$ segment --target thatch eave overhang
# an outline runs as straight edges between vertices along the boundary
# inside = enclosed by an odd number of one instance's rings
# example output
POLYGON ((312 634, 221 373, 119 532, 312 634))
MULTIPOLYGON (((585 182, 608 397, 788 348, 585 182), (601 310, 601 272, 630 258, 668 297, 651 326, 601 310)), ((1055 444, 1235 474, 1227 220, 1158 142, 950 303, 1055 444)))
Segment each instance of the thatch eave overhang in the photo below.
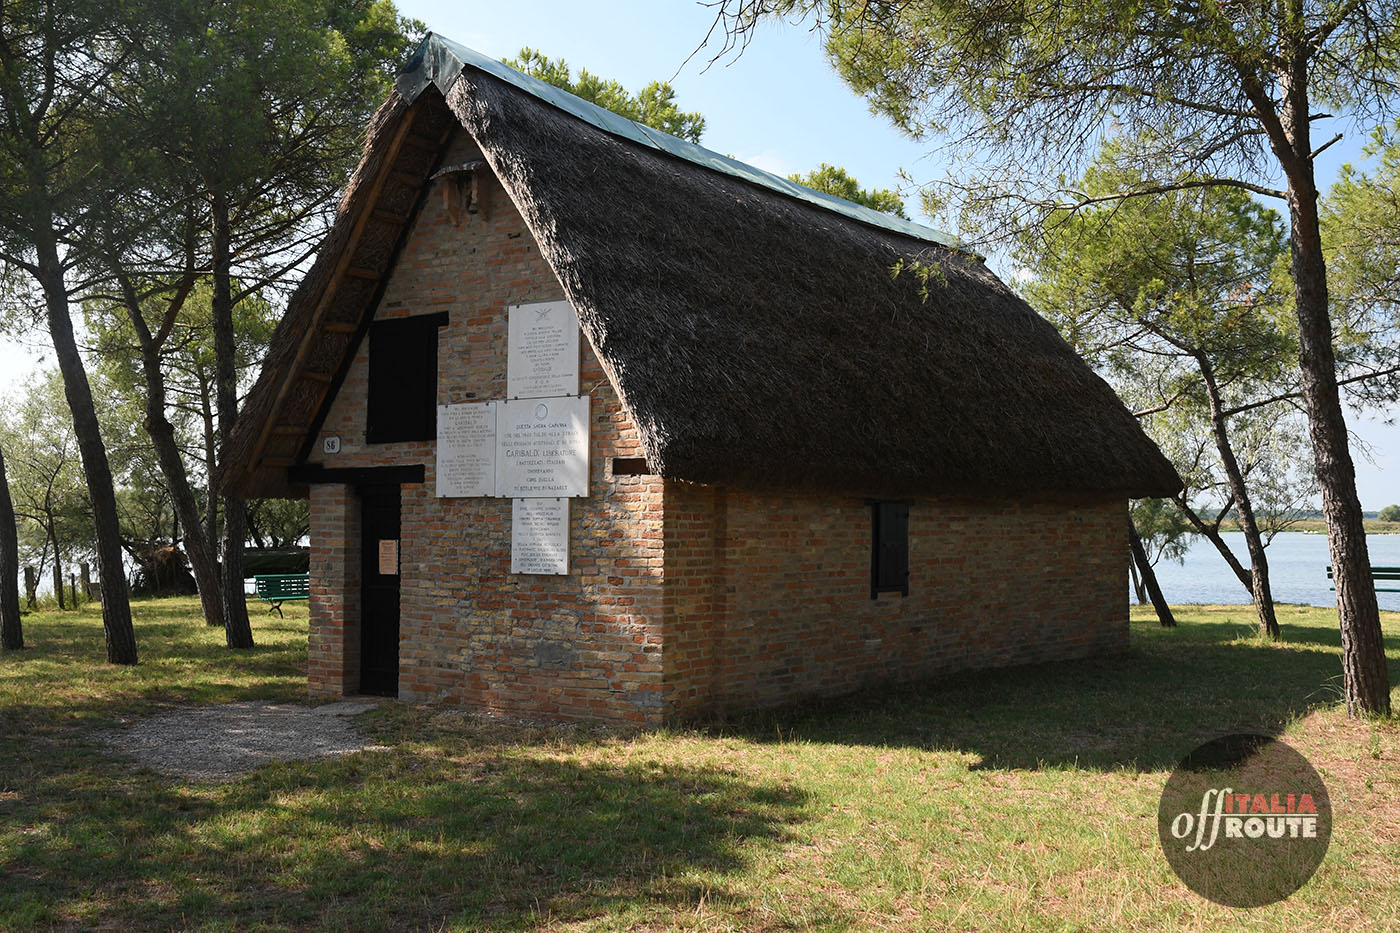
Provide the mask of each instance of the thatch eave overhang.
POLYGON ((220 489, 250 497, 305 497, 308 488, 291 473, 305 463, 316 430, 347 369, 381 295, 396 256, 418 210, 428 178, 455 123, 439 94, 429 91, 410 101, 393 92, 370 121, 364 154, 343 195, 335 221, 306 276, 294 292, 272 338, 258 378, 248 396, 220 461, 225 465, 215 481, 220 489))

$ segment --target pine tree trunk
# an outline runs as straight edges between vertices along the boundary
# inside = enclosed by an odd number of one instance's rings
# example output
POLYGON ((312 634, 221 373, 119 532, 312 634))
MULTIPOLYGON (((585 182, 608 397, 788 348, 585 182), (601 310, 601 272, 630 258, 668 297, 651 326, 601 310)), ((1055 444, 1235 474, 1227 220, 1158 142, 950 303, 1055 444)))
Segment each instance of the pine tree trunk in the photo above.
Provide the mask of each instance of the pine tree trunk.
POLYGON ((158 385, 152 382, 148 371, 148 388, 146 426, 172 498, 175 515, 186 531, 183 541, 200 598, 206 624, 222 626, 224 621, 218 566, 214 556, 208 550, 192 488, 174 434, 174 428, 165 416, 163 378, 157 373, 158 385))
POLYGON ((186 529, 184 546, 197 587, 206 624, 224 626, 224 615, 217 560, 207 547, 192 487, 175 436, 174 428, 166 416, 166 386, 156 339, 141 316, 140 306, 133 293, 127 293, 127 309, 140 343, 144 379, 146 388, 145 427, 153 445, 171 497, 176 521, 186 529))
POLYGON ((0 648, 12 651, 19 650, 24 647, 20 609, 18 583, 20 570, 17 525, 4 462, 3 451, 0 449, 0 648))
POLYGON ((1212 364, 1202 352, 1195 355, 1207 390, 1213 436, 1234 497, 1240 525, 1251 561, 1250 576, 1250 589, 1259 622, 1261 635, 1277 641, 1281 634, 1272 598, 1268 567, 1265 549, 1242 472, 1229 439, 1226 421, 1212 364))
POLYGON ((48 532, 50 545, 53 550, 52 584, 59 611, 67 610, 66 599, 63 588, 62 575, 62 565, 52 517, 50 515, 48 532))
POLYGON ((37 244, 39 277, 45 296, 49 329, 71 412, 92 507, 96 534, 100 584, 103 594, 103 618, 108 661, 115 664, 136 664, 138 659, 122 553, 113 481, 84 365, 75 340, 63 271, 54 241, 41 237, 37 244))
POLYGON ((1138 606, 1147 605, 1149 601, 1147 593, 1137 570, 1137 560, 1130 547, 1129 560, 1130 577, 1138 606))
POLYGON ((1295 209, 1293 229, 1293 260, 1304 397, 1323 507, 1336 592, 1341 636, 1345 702, 1350 717, 1365 713, 1390 714, 1390 686, 1360 501, 1356 492, 1354 464, 1350 456, 1345 422, 1336 380, 1321 242, 1301 230, 1295 209))
POLYGON ((1336 376, 1324 257, 1318 211, 1318 200, 1310 138, 1307 59, 1300 53, 1281 77, 1284 105, 1281 121, 1290 145, 1270 138, 1288 179, 1291 263, 1299 337, 1302 390, 1322 500, 1337 599, 1342 648, 1345 705, 1349 716, 1390 713, 1390 686, 1361 507, 1336 376))
POLYGON ((1129 538, 1132 554, 1162 627, 1175 627, 1177 623, 1161 591, 1153 569, 1148 559, 1141 538, 1130 520, 1129 525, 1129 538))
MULTIPOLYGON (((216 367, 216 386, 221 462, 236 419, 237 407, 236 345, 233 325, 230 266, 228 201, 224 192, 216 191, 212 197, 212 310, 216 367)), ((227 645, 233 648, 252 648, 254 643, 244 595, 243 554, 245 535, 244 502, 239 498, 226 495, 223 499, 223 539, 222 584, 227 645)))
MULTIPOLYGON (((196 369, 200 387, 201 416, 203 430, 206 464, 218 463, 218 442, 211 397, 211 390, 204 367, 198 364, 196 369)), ((221 513, 212 468, 207 473, 205 492, 207 505, 204 529, 209 554, 218 556, 220 543, 221 513)))
POLYGON ((1223 539, 1217 528, 1206 523, 1189 505, 1182 496, 1176 496, 1173 501, 1190 522, 1197 532, 1210 541, 1247 592, 1253 593, 1251 574, 1242 565, 1223 539))

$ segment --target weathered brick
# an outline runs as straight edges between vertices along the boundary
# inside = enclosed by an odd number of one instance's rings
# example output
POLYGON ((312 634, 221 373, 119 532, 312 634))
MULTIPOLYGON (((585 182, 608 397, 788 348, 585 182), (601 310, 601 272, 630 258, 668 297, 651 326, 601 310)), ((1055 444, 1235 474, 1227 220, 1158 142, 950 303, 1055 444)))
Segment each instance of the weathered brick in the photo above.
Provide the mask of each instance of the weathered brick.
MULTIPOLYGON (((870 597, 870 508, 861 496, 788 494, 706 486, 611 472, 611 458, 642 456, 639 435, 591 348, 583 341, 580 386, 591 398, 590 496, 570 503, 570 574, 561 578, 510 575, 511 506, 509 500, 436 498, 432 442, 367 445, 364 436, 367 348, 360 347, 322 428, 342 438, 342 453, 312 458, 330 468, 426 464, 426 483, 401 486, 400 695, 411 700, 437 700, 506 714, 656 724, 960 669, 1082 656, 1126 648, 1125 504, 1122 500, 1036 501, 917 500, 910 509, 911 594, 870 597)), ((506 309, 514 304, 562 298, 563 290, 501 186, 484 184, 486 211, 451 222, 439 197, 428 198, 386 287, 378 318, 449 311, 439 346, 439 404, 502 398, 506 383, 506 309)), ((359 685, 359 506, 354 488, 324 484, 313 489, 310 692, 321 697, 353 693, 359 685)), ((452 164, 473 158, 470 140, 461 136, 444 159, 452 164)))

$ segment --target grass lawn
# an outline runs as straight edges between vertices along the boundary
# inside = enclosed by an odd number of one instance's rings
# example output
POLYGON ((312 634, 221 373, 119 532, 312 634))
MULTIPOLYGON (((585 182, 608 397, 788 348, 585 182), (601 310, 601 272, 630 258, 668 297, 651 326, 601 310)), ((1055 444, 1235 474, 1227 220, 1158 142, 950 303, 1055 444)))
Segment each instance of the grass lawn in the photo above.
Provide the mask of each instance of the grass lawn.
MULTIPOLYGON (((0 656, 0 929, 266 929, 871 930, 1400 929, 1400 721, 1350 722, 1338 708, 1340 661, 1335 619, 1330 611, 1280 606, 1286 641, 1274 646, 1255 640, 1248 607, 1180 607, 1180 628, 1166 631, 1135 610, 1132 651, 1123 657, 982 673, 755 716, 703 729, 634 734, 485 723, 451 711, 388 704, 362 719, 385 748, 311 763, 271 765, 234 782, 189 782, 157 775, 106 751, 91 733, 174 705, 304 696, 305 606, 290 609, 284 622, 255 609, 256 650, 236 655, 198 621, 194 599, 134 604, 142 663, 132 670, 106 666, 96 611, 26 616, 26 652, 0 656), (1250 912, 1217 907, 1189 893, 1171 873, 1156 841, 1156 802, 1173 762, 1203 739, 1242 729, 1280 732, 1323 773, 1336 811, 1331 850, 1314 879, 1290 900, 1250 912)), ((1400 614, 1384 616, 1393 683, 1400 684, 1400 614)))

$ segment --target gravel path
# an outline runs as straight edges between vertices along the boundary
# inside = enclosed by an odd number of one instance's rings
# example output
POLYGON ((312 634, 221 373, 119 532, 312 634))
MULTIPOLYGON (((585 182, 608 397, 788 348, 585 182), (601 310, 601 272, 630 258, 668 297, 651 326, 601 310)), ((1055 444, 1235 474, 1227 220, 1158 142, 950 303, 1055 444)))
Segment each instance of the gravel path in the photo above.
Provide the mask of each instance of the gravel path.
POLYGON ((294 761, 343 754, 377 746, 368 745, 351 718, 377 706, 378 700, 355 698, 313 707, 291 703, 246 702, 178 709, 137 720, 120 729, 99 734, 99 738, 115 750, 155 770, 182 777, 208 779, 232 779, 274 761, 294 761))

